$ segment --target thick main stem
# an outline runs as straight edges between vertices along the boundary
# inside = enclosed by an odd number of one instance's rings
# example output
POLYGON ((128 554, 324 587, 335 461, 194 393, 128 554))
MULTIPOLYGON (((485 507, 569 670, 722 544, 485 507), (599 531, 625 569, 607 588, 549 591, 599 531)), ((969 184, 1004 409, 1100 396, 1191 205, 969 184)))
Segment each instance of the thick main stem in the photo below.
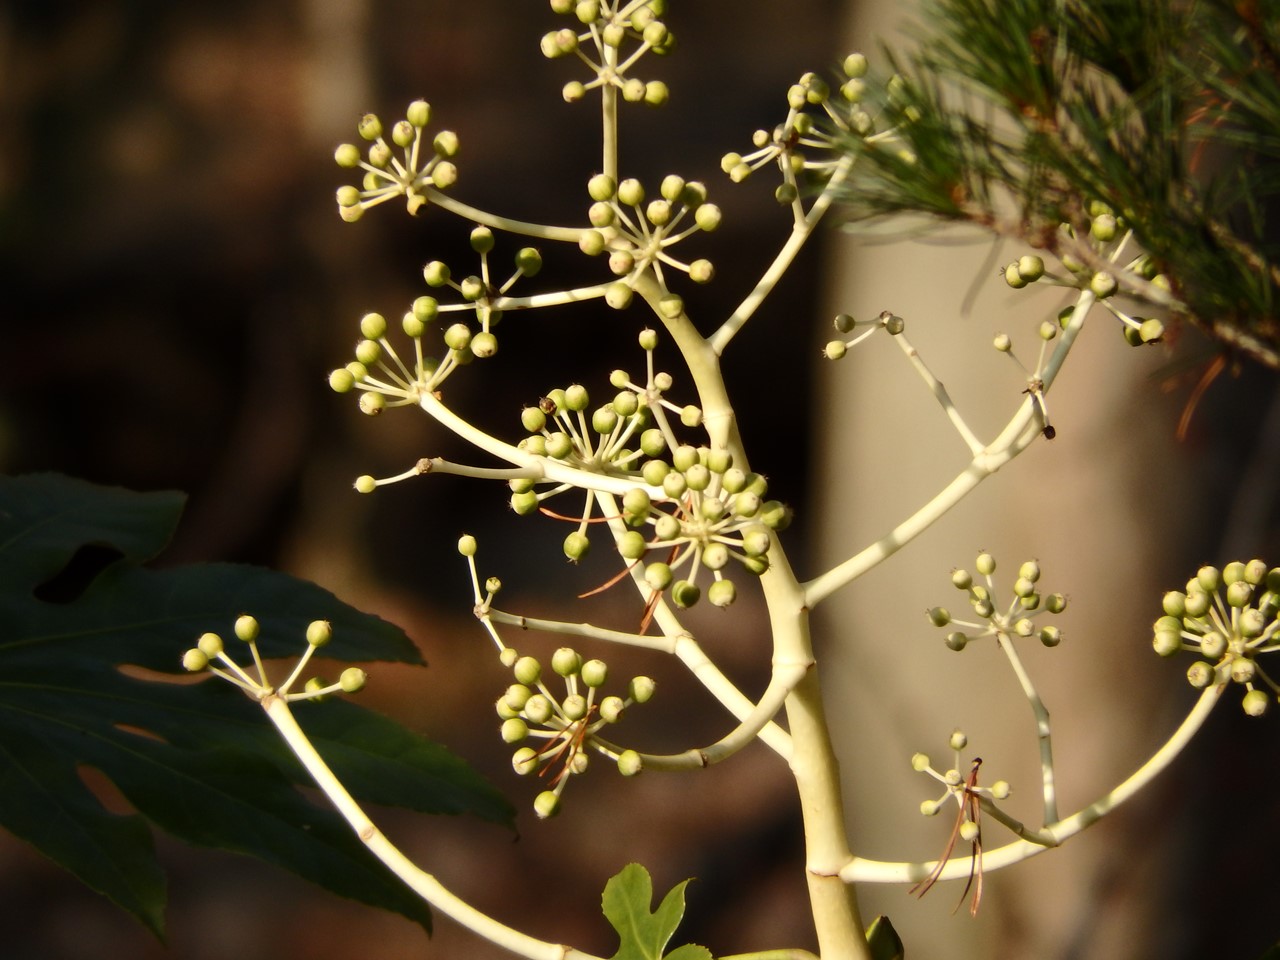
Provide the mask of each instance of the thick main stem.
MULTIPOLYGON (((790 765, 800 801, 806 837, 806 878, 820 956, 827 960, 869 960, 870 956, 854 891, 838 874, 850 858, 838 764, 831 742, 809 630, 809 611, 801 588, 776 537, 769 550, 770 566, 760 578, 772 629, 774 667, 804 665, 807 671, 784 702, 792 741, 790 765)), ((658 308, 664 290, 655 277, 646 273, 634 288, 654 309, 681 352, 697 389, 705 426, 712 445, 729 450, 738 468, 750 470, 720 369, 719 356, 709 340, 701 336, 683 311, 671 317, 658 308)))

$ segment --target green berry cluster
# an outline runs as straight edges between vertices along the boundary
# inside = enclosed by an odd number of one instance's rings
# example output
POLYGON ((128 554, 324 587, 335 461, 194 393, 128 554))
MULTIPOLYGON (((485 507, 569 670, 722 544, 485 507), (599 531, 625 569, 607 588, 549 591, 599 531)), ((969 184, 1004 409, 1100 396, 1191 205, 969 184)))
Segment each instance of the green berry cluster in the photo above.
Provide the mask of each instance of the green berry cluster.
POLYGON ((1183 591, 1169 591, 1163 598, 1164 615, 1154 622, 1153 645, 1157 654, 1168 658, 1184 650, 1194 652, 1200 658, 1187 669, 1188 681, 1197 689, 1232 682, 1244 686, 1243 708, 1248 715, 1258 716, 1265 712, 1280 688, 1261 668, 1257 657, 1280 649, 1280 568, 1268 569, 1264 561, 1255 559, 1248 562, 1234 561, 1221 569, 1207 565, 1200 568, 1183 591))
POLYGON ((666 11, 666 0, 549 0, 554 13, 572 18, 576 25, 545 33, 540 42, 542 54, 549 59, 574 57, 589 67, 595 76, 588 82, 574 81, 565 84, 562 94, 566 102, 580 102, 591 89, 615 88, 623 100, 657 106, 664 104, 670 95, 666 84, 657 80, 645 81, 632 75, 633 66, 649 51, 662 56, 674 49, 675 37, 660 18, 666 11))
POLYGON ((312 655, 331 640, 332 628, 328 621, 312 621, 305 632, 306 648, 286 680, 275 686, 269 680, 257 643, 261 628, 259 622, 249 614, 239 616, 233 626, 233 635, 247 646, 257 676, 252 675, 227 654, 222 636, 212 632, 202 634, 194 646, 183 653, 182 663, 185 670, 194 673, 207 671, 236 686, 255 699, 261 700, 273 694, 287 701, 317 700, 334 693, 354 694, 364 687, 367 677, 362 669, 355 667, 345 669, 336 682, 329 683, 317 677, 308 678, 301 692, 291 692, 291 687, 301 676, 312 655))
POLYGON ((983 583, 978 583, 969 571, 962 569, 952 571, 952 585, 966 594, 971 608, 978 619, 974 621, 955 619, 947 608, 940 606, 930 608, 926 614, 936 627, 962 627, 969 631, 953 629, 946 636, 946 646, 959 652, 972 640, 993 636, 1037 637, 1047 647, 1057 646, 1062 640, 1062 631, 1054 625, 1037 626, 1035 619, 1042 614, 1060 614, 1067 606, 1066 598, 1060 593, 1042 594, 1039 583, 1041 572, 1038 561, 1030 560, 1021 565, 1012 589, 1012 598, 1005 606, 999 608, 992 575, 996 568, 995 558, 985 551, 976 557, 975 568, 983 583))
MULTIPOLYGON (((975 794, 995 800, 1004 800, 1012 793, 1008 781, 996 780, 989 786, 970 785, 965 773, 961 772, 963 765, 961 754, 968 744, 967 736, 957 728, 949 738, 948 745, 953 754, 954 765, 945 771, 935 770, 928 755, 919 751, 912 755, 911 764, 914 771, 926 774, 944 786, 944 793, 937 800, 925 800, 920 805, 920 813, 925 816, 934 816, 938 814, 949 798, 955 800, 964 810, 966 796, 975 794)), ((960 838, 970 842, 976 834, 977 824, 970 824, 971 835, 965 836, 965 827, 962 823, 960 838)))
MULTIPOLYGON (((1132 255, 1123 269, 1097 269, 1097 262, 1119 264, 1132 240, 1132 234, 1124 217, 1100 200, 1089 203, 1087 220, 1079 230, 1069 224, 1060 226, 1059 246, 1063 248, 1060 261, 1067 274, 1047 272, 1042 257, 1031 254, 1025 255, 1003 267, 1003 277, 1010 288, 1021 289, 1041 279, 1056 285, 1089 290, 1119 320, 1125 340, 1135 347, 1162 341, 1166 329, 1160 319, 1131 316, 1115 305, 1113 298, 1122 291, 1127 278, 1148 282, 1167 291, 1169 287, 1168 277, 1158 273, 1153 259, 1147 254, 1132 255), (1078 253, 1083 247, 1092 253, 1088 264, 1078 253)), ((1064 326, 1072 311, 1068 308, 1059 313, 1059 325, 1064 326)))
POLYGON ((865 55, 854 53, 844 59, 839 85, 833 93, 829 84, 814 72, 807 72, 788 88, 786 97, 788 110, 784 120, 772 129, 757 129, 752 137, 753 150, 747 153, 729 152, 721 158, 721 169, 735 182, 741 182, 763 167, 776 164, 784 181, 775 191, 775 198, 783 205, 799 204, 801 192, 798 178, 807 173, 819 176, 830 175, 840 163, 837 143, 846 135, 868 136, 874 128, 874 121, 861 105, 865 93, 868 64, 865 55), (826 156, 821 159, 812 159, 805 151, 815 151, 826 156))
MULTIPOLYGON (((621 518, 629 529, 614 539, 617 550, 629 565, 640 563, 653 551, 665 556, 644 565, 644 580, 656 594, 669 589, 676 605, 689 608, 701 598, 698 578, 704 569, 712 572, 707 597, 715 606, 726 607, 736 599, 736 588, 723 572, 732 559, 756 576, 766 571, 773 531, 786 527, 791 511, 778 501, 765 500, 768 482, 762 476, 735 467, 730 451, 679 442, 668 414, 676 414, 685 427, 698 427, 702 412, 695 406, 678 407, 663 396, 673 383, 669 374, 654 371, 655 331, 644 330, 639 340, 646 353, 647 380, 639 385, 622 369, 611 374, 614 398, 592 410, 587 388, 577 385, 553 391, 522 413, 522 424, 530 435, 520 442, 521 449, 583 470, 634 479, 637 485, 621 497, 621 518)), ((550 512, 542 503, 568 488, 558 485, 539 491, 533 479, 510 480, 512 508, 521 515, 537 511, 578 524, 564 541, 564 555, 575 562, 585 557, 591 545, 588 530, 597 495, 588 491, 586 506, 578 518, 550 512)))
POLYGON ((422 142, 425 129, 430 122, 431 108, 425 100, 417 100, 409 105, 405 117, 391 126, 388 144, 382 122, 374 113, 366 114, 358 124, 358 136, 369 144, 363 155, 356 143, 343 143, 335 150, 334 159, 341 168, 364 171, 360 187, 348 185, 338 188, 337 195, 339 213, 346 222, 357 221, 366 209, 399 196, 405 196, 409 213, 414 215, 428 200, 428 188, 444 190, 457 181, 457 169, 452 160, 459 150, 458 136, 450 130, 439 131, 432 140, 429 151, 422 142))
POLYGON ((448 266, 438 260, 427 263, 423 271, 426 282, 433 288, 449 287, 461 294, 461 302, 441 305, 435 297, 425 295, 417 297, 401 319, 401 330, 411 340, 413 354, 403 359, 388 338, 389 324, 381 313, 367 313, 360 321, 361 338, 355 347, 355 360, 329 373, 329 385, 337 393, 360 391, 360 410, 369 415, 378 415, 387 406, 417 405, 425 393, 435 392, 452 372, 478 358, 492 357, 499 348, 494 329, 501 319, 509 290, 520 278, 536 276, 543 263, 538 249, 524 246, 515 255, 513 272, 499 285, 491 277, 490 253, 494 245, 493 231, 481 225, 471 231, 471 245, 480 257, 480 273, 454 282, 448 266), (428 328, 442 313, 474 313, 479 330, 460 320, 441 330, 443 346, 439 357, 424 352, 423 340, 428 328))
POLYGON ((892 337, 901 334, 905 328, 905 322, 902 317, 896 315, 889 311, 884 311, 873 321, 856 321, 850 314, 839 314, 834 318, 833 325, 837 332, 848 335, 861 327, 863 331, 848 339, 838 339, 827 342, 823 353, 828 360, 838 360, 847 355, 848 351, 880 329, 885 329, 892 337))
POLYGON ((633 179, 618 181, 606 174, 597 174, 588 181, 588 193, 592 201, 588 211, 589 228, 582 235, 579 244, 581 250, 591 256, 607 255, 609 271, 619 279, 606 288, 605 300, 614 309, 624 309, 630 304, 635 284, 640 276, 651 270, 665 287, 664 267, 676 269, 688 275, 695 283, 708 283, 714 276, 714 266, 705 258, 686 263, 674 258, 669 250, 694 233, 715 231, 721 220, 721 209, 708 201, 705 184, 672 174, 662 179, 657 197, 649 197, 640 181, 633 179))
POLYGON ((655 690, 654 680, 640 675, 629 680, 627 697, 600 694, 608 678, 608 666, 600 659, 585 659, 571 647, 556 649, 550 660, 551 673, 563 679, 563 695, 557 696, 547 684, 543 665, 535 656, 520 656, 514 648, 505 647, 500 654, 504 663, 512 669, 514 681, 496 702, 503 740, 509 744, 521 744, 511 757, 514 770, 521 775, 551 776, 547 787, 534 800, 534 810, 540 818, 550 817, 559 811, 561 797, 570 777, 586 772, 592 752, 613 760, 626 777, 640 773, 643 761, 636 751, 619 747, 601 737, 601 730, 619 721, 627 707, 649 701, 655 690), (526 745, 528 741, 541 742, 539 746, 526 745))

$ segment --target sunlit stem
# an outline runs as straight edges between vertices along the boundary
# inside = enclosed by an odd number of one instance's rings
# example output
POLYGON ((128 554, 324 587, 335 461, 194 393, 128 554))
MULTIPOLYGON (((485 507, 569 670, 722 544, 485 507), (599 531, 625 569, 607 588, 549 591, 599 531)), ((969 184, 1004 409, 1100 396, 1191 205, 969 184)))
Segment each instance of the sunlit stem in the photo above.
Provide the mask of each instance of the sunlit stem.
POLYGON ((529 960, 602 960, 593 955, 562 945, 539 940, 503 924, 473 907, 451 892, 432 875, 417 866, 385 836, 348 792, 319 754, 297 723, 283 697, 272 695, 262 699, 262 705, 273 724, 316 783, 350 825, 364 845, 407 886, 432 907, 478 935, 506 950, 529 960))
POLYGON ((1034 715, 1039 745, 1042 779, 1044 824, 1056 823, 1058 815, 1049 713, 1022 662, 1011 637, 1004 631, 997 631, 996 638, 1001 649, 1005 654, 1020 684, 1034 715))

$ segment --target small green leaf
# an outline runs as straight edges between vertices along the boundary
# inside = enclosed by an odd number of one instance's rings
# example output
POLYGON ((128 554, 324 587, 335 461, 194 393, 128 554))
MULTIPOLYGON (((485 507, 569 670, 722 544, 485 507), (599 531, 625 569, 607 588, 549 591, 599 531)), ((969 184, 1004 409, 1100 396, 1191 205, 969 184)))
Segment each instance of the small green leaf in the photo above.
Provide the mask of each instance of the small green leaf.
POLYGON ((870 949, 872 960, 905 960, 905 948, 887 916, 881 915, 875 918, 867 929, 866 936, 870 949))
POLYGON ((602 899, 603 912, 620 937, 620 947, 612 960, 712 960, 711 953, 701 946, 685 945, 668 954, 663 951, 685 913, 684 889, 689 881, 683 881, 667 893, 656 912, 650 913, 653 895, 652 881, 649 873, 642 865, 631 863, 607 882, 602 899))
MULTIPOLYGON (((264 657, 296 658, 304 648, 308 622, 327 618, 334 630, 323 656, 346 661, 422 662, 415 645, 395 626, 351 608, 313 584, 260 568, 213 564, 151 571, 140 565, 161 551, 176 527, 183 505, 182 495, 103 488, 61 476, 0 477, 0 826, 28 842, 159 933, 163 930, 164 879, 154 855, 149 823, 191 843, 247 853, 284 867, 339 894, 395 910, 428 927, 430 912, 371 856, 336 812, 296 788, 311 781, 254 702, 214 678, 191 684, 179 660, 205 630, 220 633, 235 656, 245 651, 231 632, 236 616, 252 612, 262 625, 258 643, 264 657), (80 777, 88 767, 108 777, 138 812, 126 817, 108 812, 80 777)), ((357 798, 432 813, 470 813, 498 823, 511 823, 512 808, 458 758, 391 721, 344 700, 298 704, 298 719, 357 798)))

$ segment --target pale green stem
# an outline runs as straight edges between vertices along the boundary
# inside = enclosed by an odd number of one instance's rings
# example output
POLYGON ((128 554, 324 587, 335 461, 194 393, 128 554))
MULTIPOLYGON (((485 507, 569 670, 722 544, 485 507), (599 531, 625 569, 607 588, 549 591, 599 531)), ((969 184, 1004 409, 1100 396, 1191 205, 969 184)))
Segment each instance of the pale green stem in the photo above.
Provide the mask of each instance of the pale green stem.
POLYGON ((839 186, 847 177, 852 167, 853 157, 847 156, 840 161, 821 194, 816 198, 807 215, 793 226, 791 235, 749 294, 708 340, 712 350, 717 356, 722 355, 729 343, 762 304, 783 276, 833 202, 839 186))
POLYGON ((1017 677, 1034 715, 1039 746, 1042 777, 1043 803, 1043 823, 1057 822, 1058 815, 1049 713, 1022 662, 1009 635, 1003 631, 996 631, 997 642, 1009 661, 1017 677))
POLYGON ((474 446, 531 474, 551 482, 566 483, 582 489, 621 495, 638 487, 645 490, 656 500, 666 495, 660 487, 650 487, 626 477, 608 476, 572 467, 549 458, 536 456, 492 436, 459 416, 431 392, 423 392, 419 398, 419 404, 424 411, 443 426, 474 446))
POLYGON ((703 768, 727 759, 757 739, 763 729, 782 708, 786 699, 813 665, 810 663, 785 665, 775 664, 769 685, 752 711, 735 729, 715 743, 703 748, 695 748, 671 755, 641 754, 645 769, 668 770, 703 768))
MULTIPOLYGON (((992 850, 984 850, 981 856, 983 869, 988 872, 1023 861, 1065 841, 1098 821, 1144 788, 1177 757, 1204 723, 1228 685, 1222 684, 1204 690, 1195 705, 1168 741, 1128 778, 1101 798, 1069 817, 1032 834, 1033 839, 1021 839, 992 850)), ((922 863, 890 862, 853 858, 839 871, 846 883, 914 883, 930 875, 937 865, 936 861, 922 863)), ((950 859, 938 877, 943 880, 968 877, 973 866, 972 857, 950 859)))
MULTIPOLYGON (((602 161, 601 172, 612 178, 616 184, 619 179, 618 140, 618 89, 614 84, 605 82, 601 89, 602 129, 602 161)), ((607 70, 616 70, 618 63, 618 48, 602 45, 602 65, 607 70)))
MULTIPOLYGON (((806 873, 812 914, 820 955, 829 960, 856 960, 870 957, 854 891, 839 878, 839 870, 851 857, 845 825, 839 770, 832 744, 809 632, 809 612, 802 589, 792 571, 780 543, 775 538, 769 550, 770 565, 760 579, 769 615, 775 670, 780 665, 811 665, 785 701, 792 744, 790 766, 797 788, 806 835, 806 873)), ((694 381, 712 447, 728 449, 741 469, 750 470, 719 365, 719 355, 708 340, 701 336, 683 311, 673 318, 663 314, 658 305, 664 289, 650 272, 639 276, 635 288, 660 317, 677 346, 694 381)))
MULTIPOLYGON (((912 515, 885 535, 856 554, 804 584, 806 605, 811 609, 895 553, 947 513, 968 493, 1031 445, 1040 435, 1040 406, 1035 398, 1028 395, 999 436, 973 458, 969 464, 941 491, 912 515)), ((1043 392, 1047 393, 1081 329, 1085 316, 1096 298, 1086 290, 1081 295, 1060 340, 1041 373, 1043 392)))
POLYGON ((962 439, 968 447, 972 456, 982 452, 983 444, 973 433, 955 406, 943 384, 934 376, 916 350, 907 339, 904 332, 892 336, 936 398, 962 439))
POLYGON ((260 701, 266 713, 290 748, 367 848, 404 883, 433 908, 488 941, 519 956, 535 960, 600 960, 602 959, 567 946, 539 940, 505 925, 461 900, 434 877, 413 863, 383 834, 349 793, 321 757, 297 723, 284 699, 275 695, 269 695, 260 701))
POLYGON ((577 244, 588 228, 553 226, 522 221, 490 213, 471 206, 434 187, 426 187, 421 191, 426 194, 430 202, 460 217, 480 225, 488 226, 492 229, 551 241, 577 244))
POLYGON ((784 948, 722 957, 720 960, 822 960, 818 956, 806 950, 795 948, 784 948))

